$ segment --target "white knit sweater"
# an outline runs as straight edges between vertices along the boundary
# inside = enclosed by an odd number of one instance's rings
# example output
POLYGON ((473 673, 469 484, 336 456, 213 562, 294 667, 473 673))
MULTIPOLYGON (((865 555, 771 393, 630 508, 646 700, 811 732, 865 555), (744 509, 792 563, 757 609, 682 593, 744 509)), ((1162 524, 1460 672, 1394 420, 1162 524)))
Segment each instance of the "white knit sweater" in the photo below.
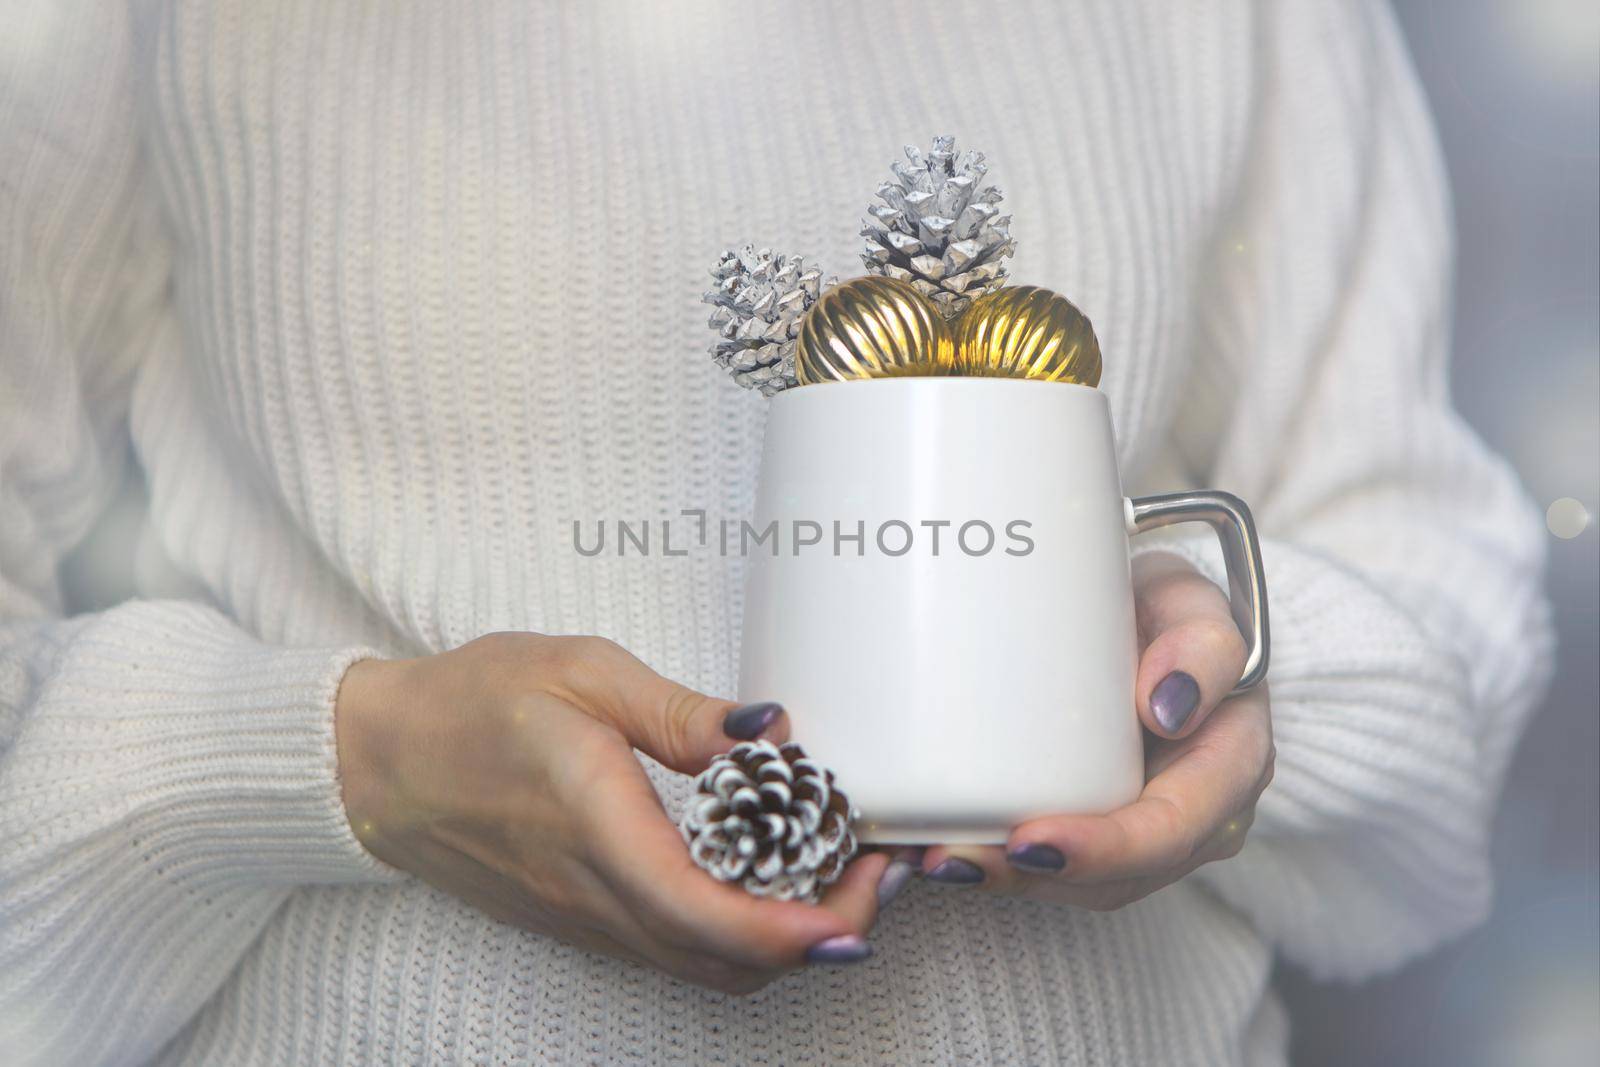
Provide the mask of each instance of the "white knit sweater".
POLYGON ((1510 472, 1463 426, 1446 399, 1450 224, 1437 146, 1392 18, 1371 3, 730 4, 322 3, 0 0, 0 1062, 216 1064, 501 1063, 1276 1063, 1287 1024, 1266 983, 1274 950, 1324 976, 1365 976, 1435 946, 1485 914, 1489 810, 1547 657, 1539 529, 1510 472), (742 594, 738 559, 583 558, 570 545, 572 519, 747 515, 765 406, 710 364, 701 287, 719 249, 751 237, 852 275, 859 215, 900 144, 947 131, 987 152, 1017 220, 1016 278, 1071 294, 1097 325, 1126 479, 1139 490, 1213 484, 1250 500, 1264 535, 1272 605, 1278 770, 1245 853, 1124 910, 1104 915, 918 884, 884 916, 866 964, 794 974, 751 999, 729 999, 506 927, 370 859, 350 835, 339 801, 330 712, 340 673, 365 648, 415 655, 503 628, 607 634, 684 683, 731 696, 742 594), (63 618, 57 568, 133 465, 151 487, 136 599, 100 614, 63 618))

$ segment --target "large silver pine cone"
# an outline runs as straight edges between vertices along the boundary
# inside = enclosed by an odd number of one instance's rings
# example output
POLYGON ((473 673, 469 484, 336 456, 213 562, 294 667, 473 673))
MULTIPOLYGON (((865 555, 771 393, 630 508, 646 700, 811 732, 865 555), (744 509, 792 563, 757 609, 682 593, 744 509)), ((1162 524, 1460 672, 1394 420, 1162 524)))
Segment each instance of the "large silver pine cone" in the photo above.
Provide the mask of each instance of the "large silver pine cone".
POLYGON ((703 300, 716 306, 708 323, 719 335, 711 350, 715 362, 729 371, 740 386, 758 389, 767 397, 795 385, 794 354, 801 316, 816 301, 823 284, 820 269, 806 266, 802 257, 784 255, 749 245, 725 252, 712 272, 716 287, 704 294, 703 300))
POLYGON ((1007 274, 1003 261, 1016 247, 1009 233, 1010 216, 998 214, 1002 195, 998 187, 981 185, 987 170, 982 152, 967 151, 956 156, 953 136, 940 136, 926 155, 909 144, 904 150, 909 162, 892 164, 893 180, 882 183, 876 193, 883 203, 871 205, 861 235, 867 238, 863 260, 870 272, 907 281, 930 299, 948 322, 962 313, 975 297, 1001 286, 1007 274))
POLYGON ((722 882, 738 881, 750 894, 777 899, 816 902, 825 886, 837 880, 858 847, 852 825, 859 814, 843 793, 834 787, 832 773, 808 758, 798 744, 777 745, 761 740, 737 744, 727 753, 716 757, 696 781, 697 793, 688 803, 679 825, 695 862, 722 882))

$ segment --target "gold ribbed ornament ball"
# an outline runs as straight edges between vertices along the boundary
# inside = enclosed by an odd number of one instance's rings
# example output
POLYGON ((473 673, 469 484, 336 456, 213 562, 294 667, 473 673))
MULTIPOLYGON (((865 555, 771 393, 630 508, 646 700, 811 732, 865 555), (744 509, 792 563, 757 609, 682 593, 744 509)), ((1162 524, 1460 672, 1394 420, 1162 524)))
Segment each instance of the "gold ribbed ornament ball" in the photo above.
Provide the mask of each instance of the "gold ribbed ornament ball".
POLYGON ((1102 371, 1101 353, 1090 321, 1073 303, 1052 291, 1033 286, 1004 287, 978 298, 955 323, 955 374, 970 376, 996 376, 1097 385, 1102 371))
POLYGON ((953 373, 954 349, 951 332, 934 305, 907 282, 880 276, 866 276, 846 281, 824 292, 802 319, 796 353, 796 377, 800 384, 912 375, 945 375, 953 373))

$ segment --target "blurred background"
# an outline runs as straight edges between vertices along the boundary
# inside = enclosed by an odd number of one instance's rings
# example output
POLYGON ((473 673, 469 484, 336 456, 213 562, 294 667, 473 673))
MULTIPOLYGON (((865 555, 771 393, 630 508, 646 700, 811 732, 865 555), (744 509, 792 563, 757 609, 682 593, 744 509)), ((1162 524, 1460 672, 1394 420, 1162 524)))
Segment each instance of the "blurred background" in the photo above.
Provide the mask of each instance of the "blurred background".
POLYGON ((1459 237, 1453 384, 1458 407, 1494 448, 1510 458, 1548 518, 1549 585, 1559 634, 1557 673, 1549 697, 1524 737, 1504 797, 1494 840, 1499 892, 1491 921, 1475 934, 1392 976, 1354 988, 1316 985, 1287 969, 1280 977, 1294 1020, 1294 1062, 1301 1067, 1378 1064, 1537 1067, 1600 1063, 1600 541, 1595 522, 1600 513, 1600 0, 1393 0, 1437 120, 1452 183, 1459 237))

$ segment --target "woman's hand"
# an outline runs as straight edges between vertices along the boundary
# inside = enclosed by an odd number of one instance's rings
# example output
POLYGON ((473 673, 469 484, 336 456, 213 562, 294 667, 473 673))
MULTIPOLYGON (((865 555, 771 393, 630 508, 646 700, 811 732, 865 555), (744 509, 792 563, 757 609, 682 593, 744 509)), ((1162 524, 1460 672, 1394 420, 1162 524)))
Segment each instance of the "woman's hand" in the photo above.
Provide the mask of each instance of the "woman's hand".
POLYGON ((1204 863, 1236 855, 1252 822, 1256 803, 1272 776, 1274 755, 1268 694, 1265 687, 1228 699, 1242 672, 1247 651, 1221 590, 1177 556, 1152 551, 1134 561, 1134 585, 1142 650, 1136 685, 1136 700, 1142 723, 1154 737, 1147 746, 1147 784, 1138 800, 1105 816, 1051 816, 1015 826, 1005 848, 938 847, 927 850, 921 865, 929 881, 948 885, 978 885, 999 892, 1105 910, 1121 907, 1180 879, 1204 863))
POLYGON ((739 740, 761 736, 781 743, 788 735, 787 716, 774 704, 735 707, 665 680, 618 646, 602 639, 502 632, 450 651, 413 660, 359 662, 345 676, 336 707, 338 754, 348 818, 371 853, 501 920, 594 951, 654 966, 684 980, 729 992, 752 992, 785 971, 808 962, 852 962, 869 954, 864 937, 876 917, 875 886, 888 860, 879 854, 858 858, 819 906, 756 899, 696 868, 633 751, 636 747, 676 770, 693 774, 739 740))

